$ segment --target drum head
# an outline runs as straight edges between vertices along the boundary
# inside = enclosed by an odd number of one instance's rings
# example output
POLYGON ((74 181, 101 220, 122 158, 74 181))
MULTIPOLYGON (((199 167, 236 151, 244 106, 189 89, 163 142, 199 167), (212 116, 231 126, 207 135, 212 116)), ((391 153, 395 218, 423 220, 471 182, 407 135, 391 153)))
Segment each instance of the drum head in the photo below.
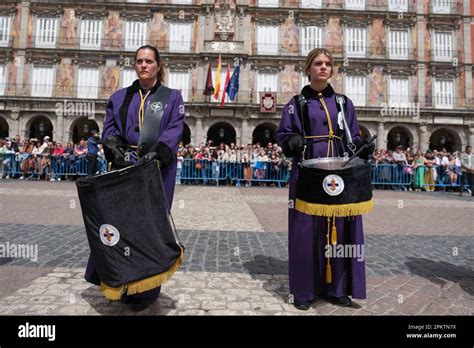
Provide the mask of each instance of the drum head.
POLYGON ((302 161, 302 166, 309 168, 314 168, 326 170, 334 170, 350 168, 355 166, 360 165, 365 163, 365 161, 359 158, 355 158, 344 167, 341 166, 346 162, 347 162, 347 158, 341 157, 324 157, 320 158, 317 158, 305 160, 302 161))

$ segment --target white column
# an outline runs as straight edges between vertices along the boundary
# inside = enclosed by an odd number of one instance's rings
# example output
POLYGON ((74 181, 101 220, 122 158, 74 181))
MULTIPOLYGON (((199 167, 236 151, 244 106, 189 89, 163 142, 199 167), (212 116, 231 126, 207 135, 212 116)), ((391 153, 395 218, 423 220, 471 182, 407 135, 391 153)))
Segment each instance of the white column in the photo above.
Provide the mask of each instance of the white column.
POLYGON ((377 149, 385 149, 386 147, 386 143, 384 126, 383 122, 379 122, 378 124, 377 131, 377 149))
POLYGON ((194 140, 194 145, 196 146, 202 144, 200 143, 206 140, 204 138, 203 140, 202 131, 202 119, 200 118, 196 118, 195 133, 196 134, 192 137, 194 140))

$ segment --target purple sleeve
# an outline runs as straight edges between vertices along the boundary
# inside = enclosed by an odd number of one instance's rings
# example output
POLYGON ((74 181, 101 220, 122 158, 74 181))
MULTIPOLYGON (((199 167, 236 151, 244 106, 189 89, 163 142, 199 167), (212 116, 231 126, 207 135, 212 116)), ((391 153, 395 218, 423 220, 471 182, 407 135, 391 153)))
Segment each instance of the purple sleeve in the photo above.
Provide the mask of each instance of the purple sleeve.
POLYGON ((351 134, 354 141, 360 139, 360 130, 356 115, 356 112, 352 101, 348 97, 347 100, 347 108, 346 112, 347 122, 350 129, 351 134))
POLYGON ((171 107, 172 108, 170 112, 169 121, 159 138, 158 141, 164 143, 171 149, 173 153, 176 153, 178 149, 178 146, 181 140, 183 130, 185 113, 183 100, 180 92, 175 90, 173 103, 171 107))
POLYGON ((291 135, 298 134, 303 135, 301 128, 301 124, 298 115, 296 107, 297 107, 293 99, 285 105, 279 125, 274 135, 275 139, 279 145, 283 147, 288 139, 291 135))
POLYGON ((109 135, 118 135, 120 134, 120 130, 118 129, 118 125, 117 125, 114 113, 114 106, 112 97, 111 97, 108 102, 106 108, 106 117, 104 122, 104 126, 102 134, 102 141, 109 135))

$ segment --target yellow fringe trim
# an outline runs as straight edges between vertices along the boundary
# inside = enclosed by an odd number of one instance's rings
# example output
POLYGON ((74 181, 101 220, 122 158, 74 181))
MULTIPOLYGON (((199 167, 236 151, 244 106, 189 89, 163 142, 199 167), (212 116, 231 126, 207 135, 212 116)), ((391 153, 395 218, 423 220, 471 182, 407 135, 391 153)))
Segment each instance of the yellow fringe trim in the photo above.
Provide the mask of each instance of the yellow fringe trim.
POLYGON ((325 204, 309 203, 299 199, 296 199, 295 205, 295 209, 300 212, 312 215, 331 217, 335 216, 338 217, 354 216, 368 213, 373 210, 373 200, 371 199, 368 201, 356 203, 345 204, 341 204, 329 205, 325 204))
POLYGON ((101 291, 106 298, 110 300, 120 300, 122 293, 126 292, 128 296, 131 295, 144 292, 155 288, 160 286, 172 277, 172 276, 178 269, 182 263, 184 256, 184 252, 181 247, 181 253, 174 265, 167 271, 151 277, 133 282, 122 286, 117 288, 110 287, 104 283, 101 283, 100 288, 101 291))

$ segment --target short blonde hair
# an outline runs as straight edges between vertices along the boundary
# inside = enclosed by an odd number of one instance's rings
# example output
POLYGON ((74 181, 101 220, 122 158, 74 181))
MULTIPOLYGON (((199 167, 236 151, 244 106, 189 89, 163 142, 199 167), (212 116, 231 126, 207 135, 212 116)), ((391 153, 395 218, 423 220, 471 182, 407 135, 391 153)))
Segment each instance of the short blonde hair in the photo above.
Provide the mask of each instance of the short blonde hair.
POLYGON ((330 51, 324 48, 315 48, 307 55, 305 65, 305 72, 308 77, 308 78, 310 82, 310 75, 308 72, 314 59, 318 56, 322 54, 327 56, 330 60, 331 65, 332 67, 330 77, 332 77, 334 70, 334 60, 332 55, 330 51))

